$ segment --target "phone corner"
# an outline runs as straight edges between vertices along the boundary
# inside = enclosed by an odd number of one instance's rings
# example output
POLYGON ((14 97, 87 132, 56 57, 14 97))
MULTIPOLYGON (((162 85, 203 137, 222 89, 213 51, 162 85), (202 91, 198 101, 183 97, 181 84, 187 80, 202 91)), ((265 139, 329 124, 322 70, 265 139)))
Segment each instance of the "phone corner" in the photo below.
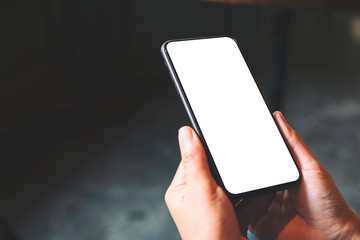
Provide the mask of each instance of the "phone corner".
POLYGON ((298 178, 294 181, 295 183, 295 185, 299 185, 301 182, 303 178, 301 171, 298 169, 298 178))
POLYGON ((230 35, 223 35, 225 36, 221 36, 236 43, 237 45, 238 43, 235 37, 234 37, 230 35))
POLYGON ((167 46, 171 41, 172 40, 168 40, 166 41, 161 45, 160 50, 162 54, 166 54, 167 52, 167 46))

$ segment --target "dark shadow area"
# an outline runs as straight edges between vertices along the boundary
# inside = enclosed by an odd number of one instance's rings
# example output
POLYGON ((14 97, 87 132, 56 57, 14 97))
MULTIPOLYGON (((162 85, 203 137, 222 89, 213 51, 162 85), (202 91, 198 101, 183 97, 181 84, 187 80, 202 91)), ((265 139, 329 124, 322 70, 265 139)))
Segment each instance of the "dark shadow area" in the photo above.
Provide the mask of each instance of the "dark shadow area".
MULTIPOLYGON (((160 55, 160 44, 169 39, 203 36, 228 35, 237 39, 251 71, 263 93, 268 87, 265 82, 271 70, 277 9, 270 7, 239 5, 226 5, 193 1, 153 1, 77 0, 25 1, 20 0, 0 2, 1 55, 0 60, 0 219, 21 239, 180 239, 163 200, 163 196, 180 159, 177 144, 177 129, 188 121, 160 55)), ((360 116, 360 69, 360 14, 349 12, 292 9, 289 13, 290 22, 285 55, 283 96, 284 104, 282 109, 292 125, 308 143, 309 147, 330 172, 352 208, 360 214, 359 172, 360 116)))

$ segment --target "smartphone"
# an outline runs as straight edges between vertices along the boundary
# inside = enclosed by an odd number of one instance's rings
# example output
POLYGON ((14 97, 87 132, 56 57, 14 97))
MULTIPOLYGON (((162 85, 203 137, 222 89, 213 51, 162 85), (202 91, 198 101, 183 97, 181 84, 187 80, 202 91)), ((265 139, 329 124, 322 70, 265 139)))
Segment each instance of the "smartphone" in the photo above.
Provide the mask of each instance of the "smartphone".
POLYGON ((161 47, 161 51, 176 88, 183 103, 192 125, 201 140, 206 152, 212 173, 216 181, 224 190, 233 202, 248 196, 265 192, 285 189, 296 185, 300 182, 301 176, 300 172, 249 70, 236 41, 228 36, 216 37, 175 40, 166 41, 161 47))

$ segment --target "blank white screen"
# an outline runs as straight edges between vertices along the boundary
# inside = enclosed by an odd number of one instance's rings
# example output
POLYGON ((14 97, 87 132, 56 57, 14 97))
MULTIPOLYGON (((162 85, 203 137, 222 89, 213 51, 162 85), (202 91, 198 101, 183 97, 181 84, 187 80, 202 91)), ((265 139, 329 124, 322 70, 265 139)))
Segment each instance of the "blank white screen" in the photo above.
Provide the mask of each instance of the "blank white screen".
POLYGON ((230 193, 237 194, 294 181, 299 178, 299 173, 289 152, 259 91, 237 45, 233 39, 225 37, 215 38, 171 42, 167 44, 167 50, 201 130, 225 186, 230 193))

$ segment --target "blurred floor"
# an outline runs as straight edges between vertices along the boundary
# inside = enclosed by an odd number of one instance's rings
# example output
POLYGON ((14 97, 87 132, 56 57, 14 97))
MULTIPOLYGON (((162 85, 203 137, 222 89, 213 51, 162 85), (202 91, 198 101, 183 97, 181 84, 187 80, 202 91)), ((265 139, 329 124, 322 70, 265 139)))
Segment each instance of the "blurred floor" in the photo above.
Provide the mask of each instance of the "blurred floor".
POLYGON ((177 128, 186 122, 186 117, 178 100, 170 81, 165 81, 162 87, 148 84, 134 84, 130 87, 108 90, 94 91, 76 104, 50 120, 51 133, 44 132, 44 126, 33 125, 20 137, 27 139, 14 141, 12 151, 6 154, 21 163, 15 163, 3 171, 1 185, 2 192, 1 205, 1 215, 14 229, 22 239, 171 239, 178 235, 164 204, 163 196, 179 160, 176 139, 177 128), (24 154, 16 154, 17 149, 26 149, 24 154), (97 107, 89 103, 95 98, 97 107), (93 106, 87 109, 80 105, 93 106))
MULTIPOLYGON (((8 222, 22 239, 68 239, 180 239, 169 215, 163 200, 164 193, 176 169, 179 159, 177 143, 177 128, 187 123, 186 116, 169 79, 163 80, 156 88, 144 85, 135 88, 152 90, 140 90, 144 97, 138 100, 130 93, 134 91, 109 90, 91 93, 100 108, 90 108, 77 113, 76 106, 70 106, 68 111, 51 120, 54 129, 52 133, 41 132, 45 126, 34 126, 38 128, 28 133, 32 136, 22 136, 27 140, 16 142, 16 149, 28 149, 23 157, 7 169, 9 173, 1 182, 2 194, 0 210, 2 218, 8 222), (137 106, 135 111, 126 107, 130 101, 137 106), (67 118, 78 118, 64 126, 67 118), (109 113, 110 109, 117 113, 109 113), (36 135, 38 129, 40 135, 36 135)), ((360 82, 349 78, 345 84, 323 84, 315 79, 320 78, 336 81, 335 76, 324 73, 304 76, 293 73, 287 76, 290 80, 288 84, 287 101, 285 114, 292 126, 300 133, 316 156, 331 173, 348 203, 359 215, 360 211, 359 193, 360 181, 359 171, 360 167, 359 155, 360 131, 360 82)))

